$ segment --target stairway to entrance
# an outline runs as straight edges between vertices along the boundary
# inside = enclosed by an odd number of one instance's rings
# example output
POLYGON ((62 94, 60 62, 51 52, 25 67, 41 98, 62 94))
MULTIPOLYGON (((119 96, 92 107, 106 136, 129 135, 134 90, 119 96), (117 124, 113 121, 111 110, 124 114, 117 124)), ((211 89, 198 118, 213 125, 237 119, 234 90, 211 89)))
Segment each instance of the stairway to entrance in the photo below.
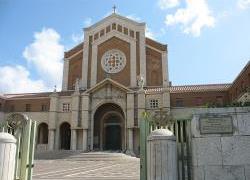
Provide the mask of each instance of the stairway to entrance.
POLYGON ((49 151, 47 152, 36 153, 35 158, 35 164, 33 176, 33 180, 56 180, 60 179, 65 180, 139 180, 140 169, 139 164, 139 158, 129 156, 122 153, 114 152, 94 152, 84 153, 80 151, 49 151))

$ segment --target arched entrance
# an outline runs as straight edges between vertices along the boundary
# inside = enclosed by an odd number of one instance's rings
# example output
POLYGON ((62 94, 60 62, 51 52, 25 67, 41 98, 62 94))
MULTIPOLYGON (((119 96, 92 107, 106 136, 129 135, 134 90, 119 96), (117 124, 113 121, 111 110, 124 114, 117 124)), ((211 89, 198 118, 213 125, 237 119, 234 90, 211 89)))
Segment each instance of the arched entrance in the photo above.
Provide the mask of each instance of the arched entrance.
POLYGON ((70 150, 71 137, 71 133, 70 124, 66 122, 65 122, 61 124, 60 129, 60 137, 61 149, 68 150, 70 150))
POLYGON ((99 150, 123 150, 124 148, 125 141, 124 128, 124 115, 122 109, 117 105, 112 103, 108 103, 99 107, 96 111, 94 117, 94 140, 93 145, 94 149, 99 150))
POLYGON ((38 130, 38 144, 48 144, 48 125, 45 123, 41 123, 40 125, 39 123, 38 130))

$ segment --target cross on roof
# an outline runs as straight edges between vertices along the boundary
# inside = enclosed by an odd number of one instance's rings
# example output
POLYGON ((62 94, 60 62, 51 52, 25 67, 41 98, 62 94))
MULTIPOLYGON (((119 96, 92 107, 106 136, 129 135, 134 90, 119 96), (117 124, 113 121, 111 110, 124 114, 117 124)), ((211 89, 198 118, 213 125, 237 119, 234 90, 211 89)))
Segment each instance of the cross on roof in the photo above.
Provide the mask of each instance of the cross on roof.
POLYGON ((117 7, 115 5, 111 8, 113 8, 113 13, 116 13, 116 9, 117 7))

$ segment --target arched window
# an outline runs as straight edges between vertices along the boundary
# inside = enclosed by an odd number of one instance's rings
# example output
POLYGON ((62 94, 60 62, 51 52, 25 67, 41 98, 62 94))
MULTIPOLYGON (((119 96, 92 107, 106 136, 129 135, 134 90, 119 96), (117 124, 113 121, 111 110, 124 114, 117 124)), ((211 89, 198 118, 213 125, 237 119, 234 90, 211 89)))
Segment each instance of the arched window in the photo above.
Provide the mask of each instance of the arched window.
POLYGON ((38 127, 38 144, 48 144, 48 125, 45 123, 41 123, 38 127))

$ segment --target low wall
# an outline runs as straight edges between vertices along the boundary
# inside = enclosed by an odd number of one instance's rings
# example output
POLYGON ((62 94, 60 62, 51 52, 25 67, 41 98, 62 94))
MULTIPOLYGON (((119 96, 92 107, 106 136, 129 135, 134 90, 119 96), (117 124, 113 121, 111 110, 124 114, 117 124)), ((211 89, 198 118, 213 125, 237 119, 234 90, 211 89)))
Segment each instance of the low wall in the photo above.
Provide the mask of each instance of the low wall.
POLYGON ((206 108, 193 111, 193 117, 191 123, 191 129, 192 159, 193 179, 197 180, 249 180, 250 178, 250 107, 245 107, 243 108, 206 108), (232 132, 230 132, 230 128, 232 128, 232 132))

